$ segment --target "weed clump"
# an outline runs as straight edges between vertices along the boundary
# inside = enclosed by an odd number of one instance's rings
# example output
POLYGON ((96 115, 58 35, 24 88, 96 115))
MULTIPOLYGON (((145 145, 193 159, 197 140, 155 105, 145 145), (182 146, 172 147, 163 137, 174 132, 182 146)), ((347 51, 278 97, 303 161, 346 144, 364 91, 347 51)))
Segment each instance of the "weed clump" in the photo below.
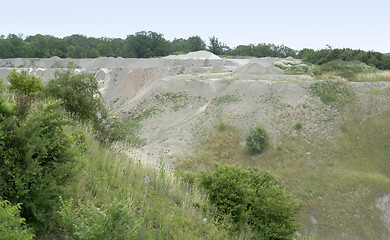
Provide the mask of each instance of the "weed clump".
POLYGON ((341 83, 342 82, 332 80, 328 80, 326 81, 319 81, 314 83, 309 86, 309 90, 312 95, 315 96, 320 97, 321 100, 324 104, 331 105, 337 102, 340 103, 352 96, 352 92, 346 85, 341 83))
POLYGON ((261 153, 264 149, 269 140, 269 135, 265 129, 259 124, 253 128, 251 129, 249 134, 246 139, 246 144, 249 151, 254 154, 259 153, 261 153))
POLYGON ((302 122, 298 122, 294 125, 294 129, 296 130, 300 130, 304 127, 303 126, 302 122))

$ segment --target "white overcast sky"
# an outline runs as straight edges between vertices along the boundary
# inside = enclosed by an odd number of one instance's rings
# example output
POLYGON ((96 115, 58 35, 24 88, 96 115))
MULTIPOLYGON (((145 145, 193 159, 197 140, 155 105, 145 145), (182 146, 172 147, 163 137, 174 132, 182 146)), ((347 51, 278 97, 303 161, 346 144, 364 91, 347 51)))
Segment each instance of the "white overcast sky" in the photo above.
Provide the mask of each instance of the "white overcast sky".
POLYGON ((139 31, 153 31, 163 34, 166 39, 171 40, 175 38, 187 38, 196 34, 208 43, 208 38, 214 36, 231 47, 239 45, 266 43, 283 44, 297 50, 304 48, 322 49, 328 44, 334 48, 348 48, 379 51, 385 53, 390 52, 390 0, 328 0, 324 1, 308 0, 254 0, 226 1, 198 0, 189 1, 179 0, 140 0, 136 1, 126 0, 66 0, 62 1, 44 0, 21 0, 7 1, 3 0, 1 4, 0 23, 0 35, 7 35, 11 33, 27 35, 45 34, 61 37, 77 34, 96 37, 124 38, 139 31))

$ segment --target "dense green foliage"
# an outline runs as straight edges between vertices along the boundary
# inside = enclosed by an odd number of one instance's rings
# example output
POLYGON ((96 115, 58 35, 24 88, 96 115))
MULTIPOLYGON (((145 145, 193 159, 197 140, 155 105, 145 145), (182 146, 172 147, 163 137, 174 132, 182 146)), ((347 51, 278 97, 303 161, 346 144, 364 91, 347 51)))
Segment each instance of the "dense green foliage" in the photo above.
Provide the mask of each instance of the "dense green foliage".
POLYGON ((0 240, 26 240, 33 239, 34 235, 31 233, 30 229, 26 228, 25 218, 20 217, 21 204, 12 205, 9 201, 0 198, 0 240))
POLYGON ((248 45, 240 45, 233 49, 227 52, 228 55, 239 56, 243 56, 264 57, 281 57, 283 58, 291 56, 292 57, 296 57, 297 51, 283 45, 278 45, 261 43, 256 45, 252 44, 248 45))
POLYGON ((128 49, 130 53, 130 57, 143 58, 157 57, 169 55, 170 51, 170 44, 163 36, 163 35, 158 33, 149 31, 150 32, 141 31, 143 32, 138 32, 134 35, 130 35, 126 38, 126 42, 128 49))
POLYGON ((0 35, 0 58, 49 58, 55 56, 63 58, 93 58, 105 56, 106 57, 131 57, 144 58, 164 56, 174 53, 186 53, 191 51, 206 50, 205 42, 199 36, 192 36, 187 39, 176 39, 171 42, 165 39, 163 35, 152 31, 144 31, 129 35, 126 39, 116 38, 108 38, 104 37, 100 38, 89 37, 77 34, 61 38, 54 37, 54 36, 38 34, 34 36, 29 36, 24 39, 22 35, 9 34, 8 36, 0 35))
POLYGON ((53 227, 54 220, 54 216, 53 212, 56 208, 58 195, 62 193, 62 187, 66 185, 72 173, 71 167, 74 160, 74 153, 72 147, 72 143, 63 131, 63 127, 68 123, 58 101, 39 101, 31 105, 28 116, 21 118, 16 115, 7 116, 1 125, 0 132, 0 189, 1 197, 15 203, 23 203, 22 208, 22 216, 26 218, 29 223, 34 225, 37 229, 42 230, 53 227))
POLYGON ((264 149, 269 140, 269 136, 266 130, 259 123, 258 125, 251 129, 249 134, 246 139, 246 143, 248 150, 252 153, 261 153, 264 149))
POLYGON ((0 77, 0 123, 2 123, 7 116, 12 114, 14 111, 14 104, 10 103, 9 99, 10 97, 7 91, 6 92, 6 87, 3 83, 3 81, 0 77))
POLYGON ((42 90, 44 86, 42 82, 39 78, 34 75, 29 74, 25 71, 17 72, 15 69, 11 71, 7 77, 8 82, 11 84, 10 89, 15 91, 19 91, 23 94, 31 96, 32 95, 42 90))
POLYGON ((218 40, 219 39, 214 36, 209 39, 210 43, 208 49, 211 52, 217 55, 221 55, 227 52, 227 51, 231 49, 223 43, 218 40))
POLYGON ((83 122, 92 121, 97 121, 99 113, 104 116, 107 114, 104 107, 101 93, 98 90, 98 83, 93 74, 82 73, 78 74, 71 70, 62 72, 56 71, 54 78, 49 81, 44 91, 46 96, 59 99, 63 101, 63 106, 74 118, 83 122))
POLYGON ((271 240, 293 239, 298 228, 297 224, 294 219, 294 215, 298 213, 300 207, 298 203, 291 200, 291 197, 285 193, 284 189, 270 172, 254 169, 246 170, 242 168, 233 166, 224 166, 222 167, 217 167, 216 170, 209 174, 203 174, 200 180, 200 185, 206 192, 211 203, 217 207, 217 213, 216 217, 219 219, 230 219, 237 228, 249 225, 255 233, 254 239, 271 240))
POLYGON ((315 51, 312 49, 304 49, 298 52, 297 57, 308 63, 320 65, 330 62, 334 60, 351 61, 356 61, 364 63, 370 66, 372 66, 382 70, 390 69, 390 56, 377 52, 370 51, 368 52, 361 50, 354 50, 346 48, 342 49, 324 49, 315 51))
POLYGON ((186 39, 181 38, 177 39, 174 39, 172 42, 172 52, 173 54, 178 53, 185 53, 202 50, 206 50, 206 45, 204 41, 198 36, 193 36, 186 39))
POLYGON ((93 74, 83 73, 77 73, 71 69, 66 71, 56 71, 53 80, 51 78, 43 90, 43 95, 47 97, 57 99, 62 101, 62 105, 70 116, 75 120, 87 124, 91 124, 97 136, 100 140, 105 142, 132 140, 136 141, 138 139, 130 133, 127 132, 134 126, 129 122, 135 122, 130 120, 119 118, 113 118, 108 115, 108 111, 105 107, 102 95, 98 89, 98 82, 93 74))
POLYGON ((97 82, 93 75, 87 74, 76 74, 71 70, 64 72, 57 72, 54 78, 45 87, 40 79, 23 71, 19 73, 14 70, 8 75, 9 89, 1 82, 0 91, 0 196, 14 204, 22 203, 21 214, 35 230, 44 232, 54 228, 56 223, 56 216, 55 212, 59 207, 58 196, 67 194, 63 190, 72 178, 76 158, 81 156, 84 151, 83 136, 78 133, 74 136, 65 132, 64 128, 70 125, 76 124, 75 120, 95 126, 95 132, 105 140, 115 140, 120 137, 115 132, 117 127, 116 120, 108 118, 102 99, 97 87, 97 82), (109 120, 110 124, 106 127, 105 125, 109 120), (41 98, 45 95, 49 98, 41 98))

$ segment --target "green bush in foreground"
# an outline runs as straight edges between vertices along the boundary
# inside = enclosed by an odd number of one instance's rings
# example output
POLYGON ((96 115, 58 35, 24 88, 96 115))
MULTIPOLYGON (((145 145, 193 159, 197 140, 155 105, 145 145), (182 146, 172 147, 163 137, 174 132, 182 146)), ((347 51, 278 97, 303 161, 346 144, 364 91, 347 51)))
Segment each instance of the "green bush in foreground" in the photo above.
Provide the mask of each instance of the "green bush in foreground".
POLYGON ((246 139, 246 143, 248 150, 252 153, 261 153, 264 149, 269 140, 269 136, 267 132, 262 126, 258 124, 255 127, 251 129, 249 134, 246 139))
POLYGON ((0 240, 26 240, 33 239, 34 235, 31 232, 25 225, 25 219, 20 217, 21 204, 11 205, 9 201, 3 200, 0 197, 0 240))
POLYGON ((12 116, 8 117, 0 127, 0 196, 8 200, 13 203, 23 203, 21 213, 28 223, 38 231, 45 231, 55 227, 55 212, 57 205, 58 194, 63 194, 63 188, 69 181, 72 175, 72 168, 75 157, 75 153, 70 140, 63 130, 63 127, 69 123, 60 107, 61 102, 55 101, 44 101, 33 104, 28 115, 25 119, 18 121, 12 116))
POLYGON ((298 228, 298 226, 293 217, 299 212, 300 206, 297 202, 292 200, 290 195, 286 193, 283 186, 279 184, 275 177, 269 172, 256 169, 247 170, 239 167, 231 166, 218 167, 214 172, 207 174, 203 174, 200 178, 200 185, 206 192, 209 198, 210 203, 216 206, 217 210, 217 219, 230 219, 236 228, 240 228, 249 225, 253 230, 255 239, 279 240, 284 239, 288 240, 293 239, 298 228))
POLYGON ((89 239, 134 239, 141 224, 140 220, 134 216, 129 199, 125 199, 120 200, 114 200, 109 206, 98 208, 91 203, 82 204, 79 200, 77 208, 71 200, 63 202, 61 199, 62 205, 59 214, 61 217, 61 223, 68 234, 74 239, 88 240, 89 239))

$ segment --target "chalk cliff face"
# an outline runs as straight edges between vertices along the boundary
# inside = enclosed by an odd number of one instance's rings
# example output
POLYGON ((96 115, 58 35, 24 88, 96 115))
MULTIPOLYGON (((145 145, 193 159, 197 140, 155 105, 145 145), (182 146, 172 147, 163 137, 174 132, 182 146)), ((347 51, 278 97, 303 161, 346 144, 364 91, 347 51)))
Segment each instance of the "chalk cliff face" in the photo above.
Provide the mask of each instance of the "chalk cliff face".
MULTIPOLYGON (((336 108, 325 104, 317 97, 310 94, 309 87, 314 81, 311 76, 287 75, 273 64, 282 59, 274 58, 248 59, 234 59, 220 58, 208 52, 202 51, 184 55, 147 59, 101 58, 93 59, 62 59, 55 57, 48 59, 0 59, 0 77, 6 80, 6 76, 12 69, 25 70, 40 77, 45 81, 53 77, 55 71, 73 68, 78 72, 93 73, 99 82, 99 87, 104 96, 107 105, 114 114, 132 117, 148 112, 150 114, 140 122, 142 126, 138 136, 145 141, 143 146, 126 149, 127 153, 138 161, 158 167, 161 156, 171 168, 178 156, 192 152, 199 136, 206 136, 221 119, 237 128, 245 137, 254 124, 261 123, 271 135, 271 144, 275 147, 283 134, 294 134, 294 124, 300 121, 304 127, 300 132, 300 136, 307 142, 315 142, 319 139, 332 141, 341 133, 340 126, 346 115, 336 108)), ((349 86, 355 94, 354 98, 357 114, 364 119, 390 109, 390 82, 363 83, 351 82, 349 86), (375 89, 380 89, 384 94, 373 94, 375 89)), ((385 223, 389 223, 389 211, 386 204, 381 204, 381 209, 387 217, 385 223)), ((317 219, 315 219, 313 227, 318 228, 317 219)), ((288 61, 300 61, 293 59, 288 59, 288 61)))

